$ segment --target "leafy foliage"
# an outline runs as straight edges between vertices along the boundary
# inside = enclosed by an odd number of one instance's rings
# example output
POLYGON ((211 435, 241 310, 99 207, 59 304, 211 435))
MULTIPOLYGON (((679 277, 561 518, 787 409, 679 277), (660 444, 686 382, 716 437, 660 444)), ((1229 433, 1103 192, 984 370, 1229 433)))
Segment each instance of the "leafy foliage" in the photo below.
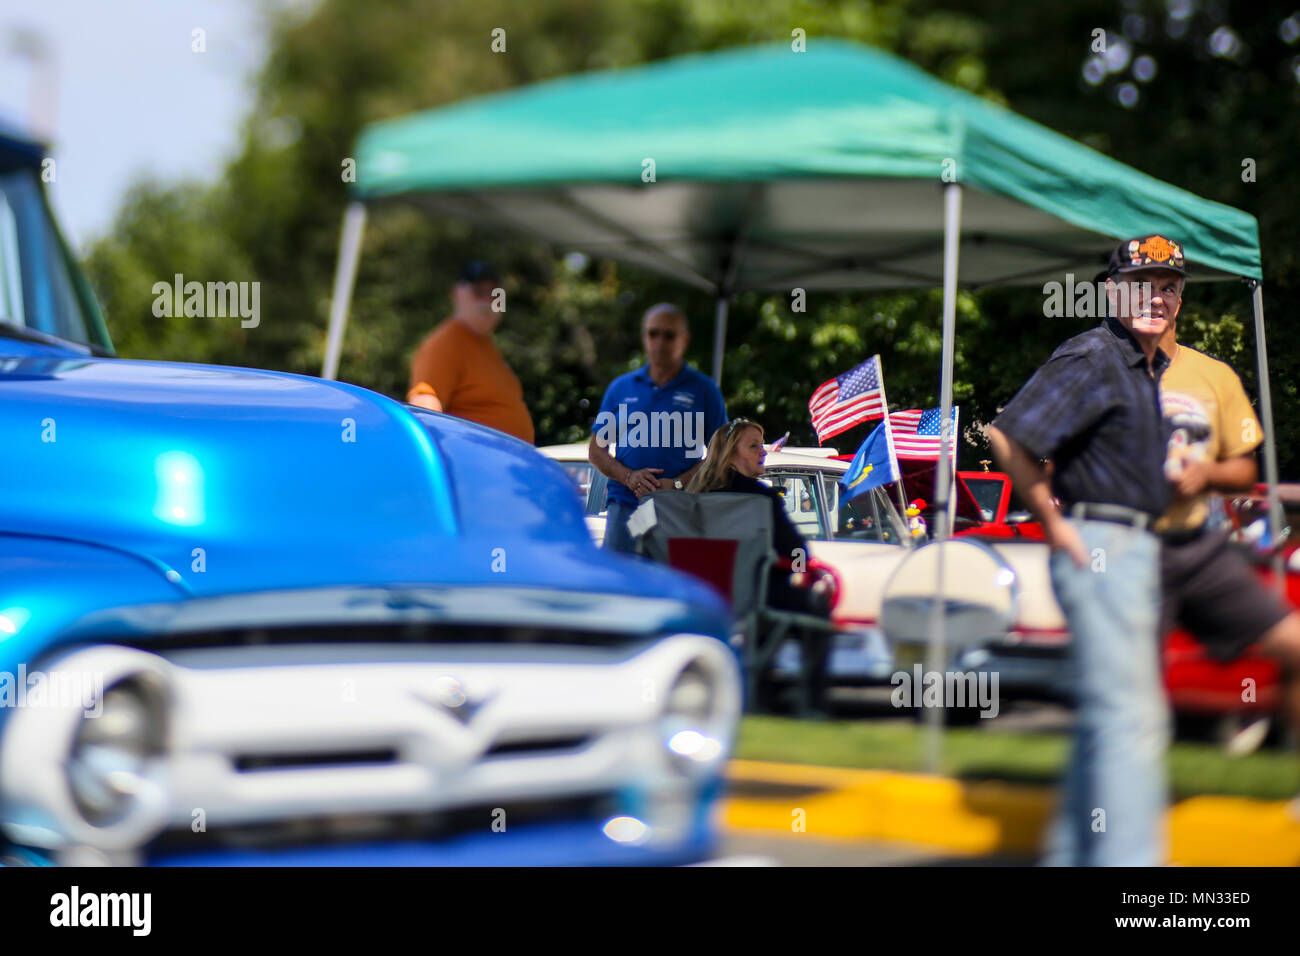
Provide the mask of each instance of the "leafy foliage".
MULTIPOLYGON (((1296 426, 1287 418, 1300 378, 1290 292, 1297 283, 1294 218, 1279 197, 1295 194, 1296 84, 1277 26, 1291 11, 1272 1, 1252 5, 1252 24, 1238 28, 1249 53, 1244 60, 1212 56, 1205 45, 1227 14, 1210 4, 1176 38, 1163 32, 1164 4, 1143 12, 1147 40, 1127 40, 1134 54, 1148 50, 1160 67, 1132 110, 1115 101, 1119 72, 1094 87, 1081 78, 1094 28, 1119 35, 1140 4, 1095 2, 1054 8, 1017 0, 936 7, 913 0, 796 2, 692 0, 553 0, 525 6, 502 0, 396 0, 383 4, 326 0, 308 11, 269 14, 270 50, 238 153, 217 185, 140 183, 130 192, 110 233, 91 249, 87 265, 121 354, 274 368, 311 374, 319 372, 345 188, 340 171, 363 124, 576 71, 622 66, 690 52, 789 38, 792 28, 871 43, 904 55, 947 81, 997 100, 1158 176, 1259 215, 1265 241, 1274 390, 1284 471, 1297 464, 1296 426), (151 286, 180 272, 188 278, 261 282, 262 325, 245 330, 233 319, 158 319, 151 314, 151 286), (1242 152, 1258 160, 1258 183, 1241 182, 1242 152), (490 52, 491 30, 507 28, 507 54, 490 52)), ((368 226, 340 377, 400 398, 405 392, 410 357, 421 337, 449 310, 447 295, 458 263, 469 258, 492 258, 506 271, 509 308, 498 341, 523 382, 541 444, 583 437, 609 379, 638 364, 638 316, 651 303, 669 299, 685 306, 696 334, 688 359, 709 368, 713 302, 626 266, 583 260, 517 237, 489 236, 402 204, 375 209, 368 226)), ((891 405, 922 408, 938 402, 941 295, 936 291, 888 295, 810 294, 803 314, 784 295, 744 294, 731 308, 724 389, 731 413, 755 416, 776 436, 790 428, 795 444, 813 441, 805 402, 818 383, 880 351, 891 405)), ((956 393, 966 424, 989 420, 1057 343, 1089 323, 1043 319, 1039 290, 993 290, 959 299, 956 393)), ((1248 301, 1241 289, 1191 288, 1181 337, 1229 361, 1253 388, 1253 339, 1248 301)), ((988 453, 970 428, 962 455, 968 465, 988 453)), ((836 440, 849 450, 864 436, 860 429, 836 440)))

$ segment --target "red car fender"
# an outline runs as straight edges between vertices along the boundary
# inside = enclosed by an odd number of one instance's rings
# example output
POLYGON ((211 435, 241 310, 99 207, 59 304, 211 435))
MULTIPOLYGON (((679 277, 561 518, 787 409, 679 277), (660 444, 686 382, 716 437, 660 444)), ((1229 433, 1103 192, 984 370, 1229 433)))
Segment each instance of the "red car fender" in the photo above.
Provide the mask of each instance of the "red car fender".
POLYGON ((832 566, 813 557, 809 556, 806 563, 806 571, 798 572, 793 571, 793 562, 786 558, 778 558, 775 562, 776 566, 791 573, 796 576, 795 585, 801 587, 810 587, 824 578, 827 582, 827 593, 829 601, 829 608, 832 612, 839 602, 842 590, 841 579, 832 566))
MULTIPOLYGON (((1281 707, 1281 668, 1278 662, 1255 647, 1248 648, 1242 655, 1226 663, 1217 662, 1201 644, 1185 631, 1175 630, 1166 636, 1163 647, 1164 681, 1174 710, 1219 713, 1259 712, 1272 714, 1281 707)), ((1300 575, 1286 572, 1287 598, 1292 607, 1300 606, 1300 575)), ((1273 574, 1269 565, 1255 568, 1264 584, 1273 587, 1273 574)))
POLYGON ((829 608, 833 612, 840 600, 842 593, 842 582, 837 572, 832 566, 817 559, 810 557, 808 563, 809 573, 815 575, 816 579, 827 579, 828 585, 829 608))

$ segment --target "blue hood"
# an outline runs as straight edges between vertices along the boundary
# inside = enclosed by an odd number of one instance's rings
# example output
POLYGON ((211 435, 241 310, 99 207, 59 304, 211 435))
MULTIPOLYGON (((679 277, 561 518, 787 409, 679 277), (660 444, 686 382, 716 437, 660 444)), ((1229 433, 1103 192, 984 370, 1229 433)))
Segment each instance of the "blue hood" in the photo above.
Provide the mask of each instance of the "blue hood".
MULTIPOLYGON (((0 498, 0 609, 31 597, 25 590, 59 587, 30 557, 33 539, 95 549, 95 562, 114 561, 117 604, 273 590, 329 587, 486 585, 666 597, 691 602, 713 617, 723 605, 706 587, 663 569, 607 554, 591 543, 572 484, 557 465, 510 436, 446 416, 424 413, 359 387, 301 376, 233 368, 109 359, 17 357, 0 361, 0 425, 9 457, 0 498)), ((82 584, 64 581, 65 617, 75 617, 82 584)), ((103 606, 102 596, 86 594, 87 610, 103 606)))

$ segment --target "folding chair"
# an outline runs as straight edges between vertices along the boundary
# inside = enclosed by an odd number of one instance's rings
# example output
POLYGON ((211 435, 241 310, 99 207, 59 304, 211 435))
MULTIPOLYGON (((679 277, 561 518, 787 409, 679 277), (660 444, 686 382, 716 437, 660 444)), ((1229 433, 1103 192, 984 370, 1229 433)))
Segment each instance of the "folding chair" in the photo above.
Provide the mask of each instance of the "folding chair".
MULTIPOLYGON (((690 574, 714 587, 732 606, 734 632, 739 639, 745 673, 747 706, 753 709, 759 698, 760 681, 784 641, 791 636, 806 635, 810 641, 822 637, 828 645, 835 626, 822 617, 767 606, 769 571, 777 560, 773 544, 773 518, 770 500, 759 495, 731 493, 694 494, 677 490, 652 493, 642 504, 629 524, 635 533, 641 525, 638 552, 656 561, 690 574)), ((804 711, 813 709, 812 656, 804 647, 800 703, 804 711)))

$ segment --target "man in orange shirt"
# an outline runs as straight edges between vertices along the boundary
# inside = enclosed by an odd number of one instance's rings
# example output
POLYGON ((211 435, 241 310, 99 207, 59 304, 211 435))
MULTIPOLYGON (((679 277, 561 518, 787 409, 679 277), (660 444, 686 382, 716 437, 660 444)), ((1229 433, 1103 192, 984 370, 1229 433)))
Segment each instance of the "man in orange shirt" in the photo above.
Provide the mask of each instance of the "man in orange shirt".
POLYGON ((407 401, 414 405, 473 421, 512 435, 531 444, 534 440, 534 425, 523 399, 522 386, 497 349, 492 336, 504 313, 493 308, 493 301, 500 283, 499 273, 487 263, 473 262, 462 268, 452 292, 453 314, 425 337, 413 356, 407 401))

